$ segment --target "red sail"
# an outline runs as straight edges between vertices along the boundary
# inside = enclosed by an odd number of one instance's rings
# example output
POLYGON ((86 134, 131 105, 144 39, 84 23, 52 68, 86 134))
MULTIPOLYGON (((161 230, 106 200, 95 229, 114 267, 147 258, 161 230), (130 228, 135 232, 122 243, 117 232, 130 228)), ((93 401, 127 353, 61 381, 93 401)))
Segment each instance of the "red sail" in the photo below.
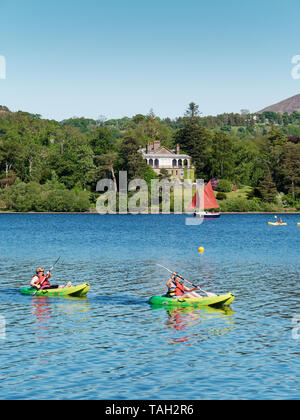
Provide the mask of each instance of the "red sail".
POLYGON ((208 209, 219 208, 219 205, 216 199, 212 188, 211 181, 209 181, 209 183, 205 186, 204 191, 204 209, 208 209))
MULTIPOLYGON (((211 181, 209 181, 209 183, 205 186, 204 191, 204 210, 211 209, 219 208, 219 205, 216 199, 212 188, 211 181)), ((191 204, 188 209, 189 210, 196 208, 197 198, 198 192, 196 192, 194 196, 191 204)))
POLYGON ((192 209, 196 208, 197 204, 197 200, 198 192, 196 192, 192 200, 192 202, 188 208, 188 210, 192 210, 192 209))

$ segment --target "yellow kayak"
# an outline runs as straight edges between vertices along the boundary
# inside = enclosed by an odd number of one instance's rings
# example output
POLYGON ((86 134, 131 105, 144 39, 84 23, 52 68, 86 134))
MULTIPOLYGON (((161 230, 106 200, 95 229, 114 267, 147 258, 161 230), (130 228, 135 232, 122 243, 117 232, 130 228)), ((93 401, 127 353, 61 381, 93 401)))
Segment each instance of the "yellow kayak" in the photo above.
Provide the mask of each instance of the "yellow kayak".
POLYGON ((275 226, 285 226, 288 224, 286 223, 272 222, 268 222, 268 225, 275 226))
POLYGON ((300 226, 300 223, 297 223, 298 226, 300 226))
POLYGON ((80 285, 74 286, 55 289, 51 289, 37 290, 31 287, 26 287, 21 289, 22 294, 38 296, 50 296, 54 297, 63 296, 72 296, 76 297, 85 296, 88 292, 91 286, 87 283, 85 283, 80 285))
POLYGON ((232 293, 228 293, 223 295, 217 295, 208 297, 196 298, 174 298, 163 296, 154 296, 150 298, 149 303, 153 305, 173 306, 177 306, 186 307, 191 306, 195 307, 202 306, 207 306, 222 305, 229 306, 234 300, 236 296, 232 293))

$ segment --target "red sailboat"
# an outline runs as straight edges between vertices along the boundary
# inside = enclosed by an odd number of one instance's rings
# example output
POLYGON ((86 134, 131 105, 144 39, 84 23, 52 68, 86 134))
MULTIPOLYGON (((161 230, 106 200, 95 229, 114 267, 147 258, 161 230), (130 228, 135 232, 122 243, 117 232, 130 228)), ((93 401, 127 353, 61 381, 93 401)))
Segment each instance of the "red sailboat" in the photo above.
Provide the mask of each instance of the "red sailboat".
MULTIPOLYGON (((219 205, 216 199, 212 188, 211 181, 209 181, 207 185, 204 188, 204 211, 196 212, 194 214, 195 217, 214 218, 219 218, 221 214, 220 212, 216 212, 212 209, 218 209, 219 205), (213 211, 206 211, 208 210, 212 210, 213 211)), ((196 209, 197 207, 197 203, 199 203, 199 198, 198 191, 197 191, 194 196, 191 205, 189 206, 189 210, 196 209)))

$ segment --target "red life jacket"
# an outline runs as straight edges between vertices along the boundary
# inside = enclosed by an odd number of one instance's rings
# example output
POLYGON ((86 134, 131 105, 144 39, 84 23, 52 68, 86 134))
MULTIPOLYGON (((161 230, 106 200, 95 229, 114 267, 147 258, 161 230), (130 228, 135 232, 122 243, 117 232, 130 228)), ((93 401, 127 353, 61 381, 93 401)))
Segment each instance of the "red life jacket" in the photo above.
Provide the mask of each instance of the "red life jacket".
POLYGON ((40 284, 42 289, 46 288, 50 286, 50 281, 49 283, 48 277, 42 274, 39 274, 38 277, 39 281, 38 284, 40 284))
POLYGON ((177 283, 175 291, 175 295, 178 296, 183 296, 185 291, 184 290, 184 285, 179 283, 177 283))

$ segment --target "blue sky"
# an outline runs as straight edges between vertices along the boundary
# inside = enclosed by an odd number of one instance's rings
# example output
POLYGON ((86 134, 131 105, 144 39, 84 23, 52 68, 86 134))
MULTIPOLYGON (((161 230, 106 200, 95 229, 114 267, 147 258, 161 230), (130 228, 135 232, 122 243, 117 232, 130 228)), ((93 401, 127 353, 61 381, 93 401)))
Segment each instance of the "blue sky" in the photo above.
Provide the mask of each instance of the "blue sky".
POLYGON ((206 1, 146 0, 0 0, 0 54, 6 58, 6 80, 0 80, 0 104, 8 106, 13 111, 21 109, 59 120, 74 116, 96 118, 101 115, 111 118, 130 117, 138 113, 146 114, 152 108, 157 116, 174 118, 183 114, 190 101, 196 102, 204 115, 233 112, 246 108, 253 112, 300 92, 300 80, 295 80, 291 77, 292 57, 300 54, 300 2, 295 0, 232 1, 216 0, 206 1))

